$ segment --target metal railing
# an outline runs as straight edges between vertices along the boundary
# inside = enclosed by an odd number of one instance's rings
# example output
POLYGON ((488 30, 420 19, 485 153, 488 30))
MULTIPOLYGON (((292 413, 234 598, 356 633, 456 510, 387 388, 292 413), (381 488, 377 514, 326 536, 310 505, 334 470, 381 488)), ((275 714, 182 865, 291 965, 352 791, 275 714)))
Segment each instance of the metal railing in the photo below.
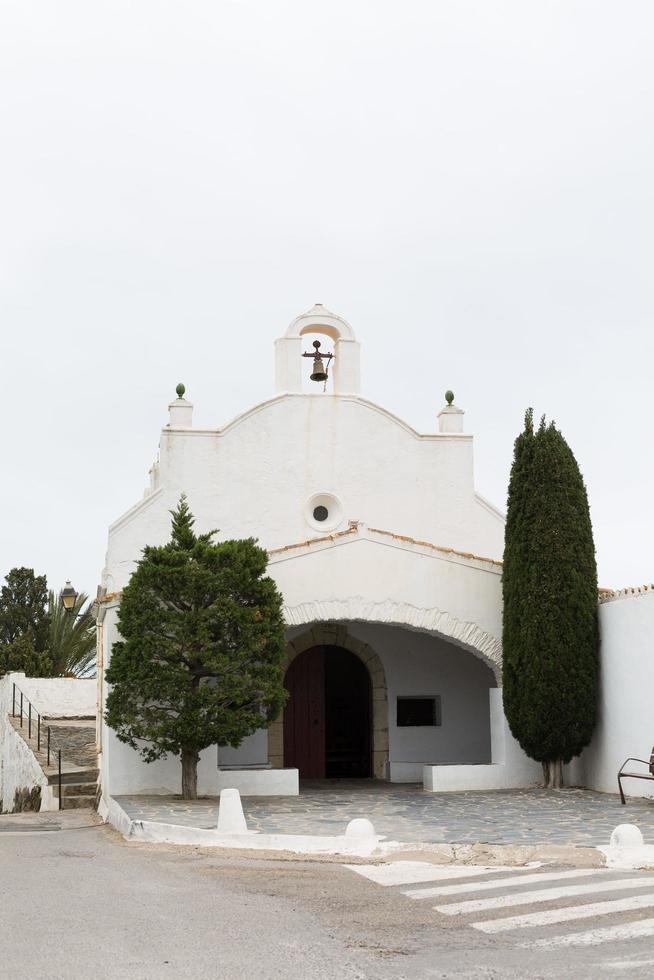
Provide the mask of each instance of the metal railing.
MULTIPOLYGON (((20 719, 20 728, 23 729, 23 718, 26 718, 28 726, 28 738, 32 740, 33 717, 36 715, 37 751, 41 752, 42 716, 18 687, 13 682, 12 703, 12 717, 17 718, 17 704, 19 705, 18 712, 20 719), (24 711, 24 703, 27 703, 27 712, 24 711), (19 701, 16 694, 20 695, 19 701)), ((63 807, 62 785, 61 749, 57 749, 58 789, 58 807, 60 811, 63 807)), ((48 724, 46 728, 47 734, 47 767, 50 768, 51 760, 51 728, 48 724)))

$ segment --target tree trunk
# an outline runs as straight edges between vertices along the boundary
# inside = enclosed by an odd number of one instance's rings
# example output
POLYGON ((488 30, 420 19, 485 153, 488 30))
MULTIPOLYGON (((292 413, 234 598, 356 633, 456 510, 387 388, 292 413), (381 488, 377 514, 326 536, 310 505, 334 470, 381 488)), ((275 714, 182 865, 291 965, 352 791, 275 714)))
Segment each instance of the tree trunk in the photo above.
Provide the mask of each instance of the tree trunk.
POLYGON ((181 756, 182 764, 182 797, 186 800, 192 800, 197 799, 197 766, 199 758, 199 752, 194 748, 182 748, 181 756))
POLYGON ((545 789, 558 789, 563 787, 563 763, 561 759, 546 760, 542 763, 545 789))

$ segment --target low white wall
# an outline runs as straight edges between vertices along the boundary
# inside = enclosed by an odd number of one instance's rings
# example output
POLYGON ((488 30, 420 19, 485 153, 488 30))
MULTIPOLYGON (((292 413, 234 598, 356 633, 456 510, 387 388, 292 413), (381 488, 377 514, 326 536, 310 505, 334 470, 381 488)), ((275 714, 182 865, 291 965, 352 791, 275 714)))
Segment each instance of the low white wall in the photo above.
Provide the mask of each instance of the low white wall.
POLYGON ((0 679, 0 812, 13 812, 16 792, 41 787, 41 811, 58 809, 58 804, 54 797, 52 788, 48 786, 47 779, 33 754, 19 734, 13 728, 8 718, 12 705, 12 684, 23 678, 22 674, 10 674, 0 679))
POLYGON ((58 803, 54 796, 52 787, 48 786, 47 780, 33 754, 19 734, 6 724, 0 760, 1 773, 0 778, 0 812, 13 812, 16 792, 40 787, 41 793, 40 811, 58 810, 58 803))
MULTIPOLYGON (((649 759, 654 740, 654 591, 648 591, 623 595, 602 603, 599 608, 601 674, 600 679, 599 722, 591 744, 583 753, 582 762, 586 785, 590 788, 606 792, 617 793, 617 771, 628 756, 649 759)), ((641 780, 625 780, 624 785, 626 796, 654 798, 654 783, 641 780)), ((646 772, 646 767, 636 767, 646 772)))
POLYGON ((423 770, 423 783, 425 790, 433 792, 527 788, 542 781, 542 766, 528 757, 511 734, 503 709, 501 687, 488 690, 491 735, 492 763, 479 765, 426 765, 423 770))
MULTIPOLYGON (((163 795, 180 794, 182 774, 180 757, 170 755, 149 764, 145 763, 138 752, 117 739, 113 731, 105 725, 103 729, 102 779, 103 791, 111 796, 135 794, 163 795)), ((201 751, 198 766, 198 794, 212 796, 218 794, 218 771, 216 761, 216 746, 201 751)))
POLYGON ((84 718, 95 717, 97 684, 96 679, 60 678, 37 678, 16 674, 15 679, 18 686, 41 714, 47 717, 84 718))
POLYGON ((238 789, 241 796, 247 797, 254 796, 299 796, 299 773, 297 768, 275 769, 260 769, 222 770, 218 772, 218 791, 230 788, 238 789))

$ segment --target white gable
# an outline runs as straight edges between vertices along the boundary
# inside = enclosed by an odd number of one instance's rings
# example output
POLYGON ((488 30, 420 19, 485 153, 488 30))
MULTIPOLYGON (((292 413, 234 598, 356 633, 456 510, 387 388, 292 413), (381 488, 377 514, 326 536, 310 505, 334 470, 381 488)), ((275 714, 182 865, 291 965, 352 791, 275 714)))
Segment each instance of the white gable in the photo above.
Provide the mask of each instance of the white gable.
MULTIPOLYGON (((320 533, 344 530, 354 521, 441 545, 500 559, 503 545, 502 514, 474 493, 472 436, 459 431, 421 434, 384 409, 353 393, 287 392, 258 404, 220 429, 193 428, 191 403, 179 398, 171 404, 171 423, 161 431, 159 463, 151 471, 151 486, 144 500, 111 526, 104 583, 110 591, 124 586, 144 544, 162 543, 169 538, 170 512, 182 492, 186 493, 200 531, 219 527, 221 538, 255 536, 269 550, 320 533), (316 506, 324 507, 328 517, 321 522, 313 517, 316 506)), ((350 326, 333 314, 313 315, 316 308, 293 323, 285 339, 300 344, 294 354, 297 370, 307 372, 311 363, 301 359, 302 331, 322 326, 337 348, 335 364, 339 361, 338 344, 357 344, 350 326)))

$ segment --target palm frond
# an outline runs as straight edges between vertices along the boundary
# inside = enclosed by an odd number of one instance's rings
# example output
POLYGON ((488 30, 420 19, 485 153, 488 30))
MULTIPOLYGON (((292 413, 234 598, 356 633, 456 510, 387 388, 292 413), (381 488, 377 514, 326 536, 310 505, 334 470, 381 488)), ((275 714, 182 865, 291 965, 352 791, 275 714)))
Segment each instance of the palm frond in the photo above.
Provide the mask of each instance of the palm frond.
POLYGON ((84 593, 79 593, 71 610, 66 610, 61 599, 61 592, 57 595, 51 590, 49 594, 49 628, 48 651, 52 664, 52 676, 71 676, 87 678, 95 676, 96 656, 96 626, 88 595, 84 593))

